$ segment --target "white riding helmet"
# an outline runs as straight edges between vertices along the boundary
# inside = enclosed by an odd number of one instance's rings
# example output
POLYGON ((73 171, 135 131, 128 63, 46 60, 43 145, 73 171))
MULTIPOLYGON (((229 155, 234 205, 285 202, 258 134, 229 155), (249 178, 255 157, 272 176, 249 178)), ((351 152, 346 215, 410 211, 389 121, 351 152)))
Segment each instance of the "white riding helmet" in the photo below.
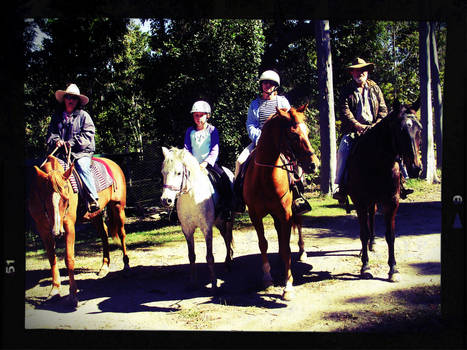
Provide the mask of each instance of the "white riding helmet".
POLYGON ((190 113, 193 113, 198 112, 211 114, 211 108, 209 104, 207 102, 203 101, 199 100, 201 101, 196 101, 193 105, 190 113))
POLYGON ((260 77, 259 80, 260 83, 265 80, 268 80, 276 82, 279 87, 280 85, 280 78, 278 74, 274 71, 270 70, 267 70, 263 72, 260 77))

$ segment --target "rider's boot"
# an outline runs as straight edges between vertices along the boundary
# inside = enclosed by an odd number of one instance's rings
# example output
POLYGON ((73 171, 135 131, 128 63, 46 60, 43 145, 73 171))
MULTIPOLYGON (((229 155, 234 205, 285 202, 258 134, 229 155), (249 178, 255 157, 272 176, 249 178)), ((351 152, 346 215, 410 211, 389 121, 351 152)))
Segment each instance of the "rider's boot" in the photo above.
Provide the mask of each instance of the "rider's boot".
POLYGON ((334 199, 338 200, 341 205, 345 204, 347 197, 348 194, 347 193, 346 187, 342 184, 340 184, 337 191, 333 193, 333 199, 334 199))
POLYGON ((406 199, 408 195, 414 192, 414 190, 409 188, 405 188, 404 183, 405 183, 405 179, 401 176, 400 183, 400 196, 402 199, 406 199))
POLYGON ((292 206, 292 210, 295 215, 301 215, 312 210, 311 206, 310 205, 306 199, 304 198, 303 193, 300 192, 297 185, 293 185, 292 187, 293 201, 292 206))

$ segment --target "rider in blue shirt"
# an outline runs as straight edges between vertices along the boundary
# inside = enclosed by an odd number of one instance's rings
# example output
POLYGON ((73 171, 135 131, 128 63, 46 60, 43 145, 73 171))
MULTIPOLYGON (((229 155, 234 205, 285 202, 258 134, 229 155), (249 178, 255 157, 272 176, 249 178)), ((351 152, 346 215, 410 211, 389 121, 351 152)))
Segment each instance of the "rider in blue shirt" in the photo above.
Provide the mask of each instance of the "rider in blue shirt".
POLYGON ((217 163, 219 152, 219 136, 217 128, 207 122, 211 114, 211 107, 206 101, 198 101, 193 104, 191 111, 193 117, 194 125, 189 127, 185 132, 184 147, 199 161, 201 168, 206 168, 210 175, 211 180, 218 189, 219 193, 219 208, 221 216, 224 220, 231 220, 231 215, 232 193, 230 180, 222 168, 217 163))

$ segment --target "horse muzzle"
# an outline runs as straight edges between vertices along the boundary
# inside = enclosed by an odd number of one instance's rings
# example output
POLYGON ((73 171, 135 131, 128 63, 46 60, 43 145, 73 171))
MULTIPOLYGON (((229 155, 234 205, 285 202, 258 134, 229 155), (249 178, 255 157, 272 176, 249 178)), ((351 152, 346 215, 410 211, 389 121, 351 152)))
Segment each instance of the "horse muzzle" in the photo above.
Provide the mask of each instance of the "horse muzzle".
POLYGON ((167 197, 161 197, 161 204, 166 208, 173 208, 175 203, 175 200, 171 198, 167 197))

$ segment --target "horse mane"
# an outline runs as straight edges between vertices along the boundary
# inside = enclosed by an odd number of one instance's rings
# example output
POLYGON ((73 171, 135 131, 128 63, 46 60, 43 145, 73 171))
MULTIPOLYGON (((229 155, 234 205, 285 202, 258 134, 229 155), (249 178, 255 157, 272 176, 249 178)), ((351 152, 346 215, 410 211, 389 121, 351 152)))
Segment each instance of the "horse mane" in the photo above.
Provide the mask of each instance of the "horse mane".
POLYGON ((65 196, 64 191, 64 189, 67 183, 67 181, 63 176, 63 172, 59 170, 52 170, 52 171, 48 173, 51 184, 54 191, 59 193, 62 197, 65 196))
POLYGON ((275 113, 268 117, 268 118, 263 126, 263 128, 268 124, 269 124, 276 120, 280 120, 284 121, 285 120, 288 124, 292 122, 296 123, 297 124, 304 123, 305 121, 305 114, 303 113, 298 112, 296 108, 292 107, 288 110, 284 108, 279 109, 277 108, 275 113), (284 119, 280 119, 281 116, 284 119))
POLYGON ((198 161, 190 152, 183 148, 181 149, 173 146, 169 149, 172 154, 173 158, 166 158, 163 165, 170 166, 173 162, 178 161, 185 165, 188 171, 193 172, 200 171, 200 167, 198 161))

